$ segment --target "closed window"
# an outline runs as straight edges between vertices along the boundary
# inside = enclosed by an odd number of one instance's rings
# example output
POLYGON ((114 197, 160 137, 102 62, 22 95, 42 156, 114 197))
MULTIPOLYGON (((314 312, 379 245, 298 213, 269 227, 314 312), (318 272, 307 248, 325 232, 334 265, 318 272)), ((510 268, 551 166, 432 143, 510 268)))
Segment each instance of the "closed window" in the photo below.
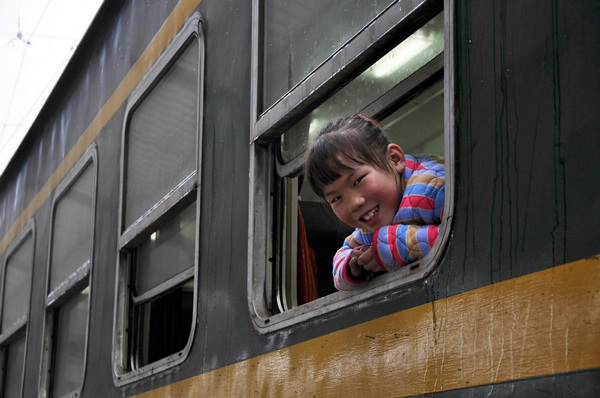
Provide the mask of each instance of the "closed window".
POLYGON ((49 249, 44 337, 43 366, 47 371, 40 374, 40 390, 50 392, 50 396, 58 397, 79 395, 83 385, 86 366, 89 315, 90 281, 93 258, 94 215, 96 193, 96 149, 94 145, 83 156, 57 188, 55 195, 51 220, 51 231, 49 249))
POLYGON ((198 237, 200 185, 200 160, 203 53, 203 39, 199 17, 190 20, 132 95, 127 107, 123 133, 123 152, 122 159, 118 285, 116 330, 115 367, 118 382, 123 383, 174 365, 185 359, 192 342, 196 313, 198 237))

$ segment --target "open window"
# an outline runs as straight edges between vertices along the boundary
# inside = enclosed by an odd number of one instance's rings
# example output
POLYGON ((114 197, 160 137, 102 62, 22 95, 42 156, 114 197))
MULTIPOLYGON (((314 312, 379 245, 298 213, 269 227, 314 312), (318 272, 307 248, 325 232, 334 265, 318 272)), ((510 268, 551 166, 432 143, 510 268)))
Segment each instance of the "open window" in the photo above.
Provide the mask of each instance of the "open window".
POLYGON ((35 234, 33 220, 31 220, 9 247, 2 270, 2 277, 0 289, 0 360, 2 365, 1 382, 1 396, 22 396, 27 342, 33 266, 34 258, 34 238, 35 234))
POLYGON ((196 14, 189 21, 141 82, 130 98, 126 110, 122 141, 119 249, 117 281, 117 306, 114 339, 114 368, 117 384, 123 384, 160 371, 182 362, 188 355, 195 330, 197 306, 201 145, 204 42, 200 17, 196 14))
MULTIPOLYGON (((345 41, 329 46, 330 53, 306 67, 309 71, 288 82, 287 91, 281 89, 272 96, 270 86, 284 83, 271 81, 284 78, 267 73, 270 63, 285 63, 298 59, 293 40, 306 41, 301 32, 310 31, 307 27, 293 24, 289 29, 297 32, 284 37, 280 51, 289 55, 274 54, 275 61, 269 58, 277 38, 269 33, 275 23, 269 16, 285 7, 292 8, 292 2, 286 4, 255 1, 254 61, 257 72, 254 83, 254 125, 251 158, 251 183, 250 234, 254 237, 250 249, 249 299, 254 321, 259 331, 266 332, 396 289, 421 279, 436 267, 449 230, 452 204, 452 76, 451 13, 445 11, 442 1, 400 2, 383 2, 375 8, 376 14, 356 25, 338 23, 332 20, 319 27, 321 36, 345 37, 345 41), (335 118, 360 114, 377 120, 393 142, 398 143, 408 154, 431 153, 445 157, 447 171, 446 182, 446 209, 439 238, 427 257, 395 272, 374 278, 365 288, 352 292, 335 292, 332 275, 333 255, 353 229, 338 221, 325 203, 303 181, 302 168, 305 152, 314 137, 326 123, 335 118)), ((316 1, 320 14, 335 14, 333 7, 316 1)), ((346 0, 341 8, 347 12, 354 6, 360 14, 360 5, 346 0)), ((299 17, 297 23, 310 23, 299 17)), ((452 10, 448 0, 445 8, 452 10)))
POLYGON ((42 372, 40 372, 40 396, 80 396, 85 374, 89 330, 90 284, 93 256, 97 163, 96 146, 91 146, 56 189, 52 209, 50 237, 46 287, 44 340, 42 354, 42 372))

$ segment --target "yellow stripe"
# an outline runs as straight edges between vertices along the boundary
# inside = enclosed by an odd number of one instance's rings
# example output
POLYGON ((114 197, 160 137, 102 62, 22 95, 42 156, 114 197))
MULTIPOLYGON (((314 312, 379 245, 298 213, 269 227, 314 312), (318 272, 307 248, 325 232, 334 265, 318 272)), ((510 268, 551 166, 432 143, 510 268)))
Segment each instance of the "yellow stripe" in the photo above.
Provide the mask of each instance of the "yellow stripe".
POLYGON ((127 99, 129 95, 183 25, 202 0, 181 0, 143 53, 85 131, 42 188, 16 220, 0 242, 0 254, 4 252, 10 243, 49 196, 66 174, 91 144, 115 113, 127 99))
POLYGON ((600 255, 485 287, 384 317, 198 376, 140 395, 145 398, 202 396, 219 397, 255 396, 266 397, 312 397, 335 396, 396 397, 442 391, 600 367, 600 255))

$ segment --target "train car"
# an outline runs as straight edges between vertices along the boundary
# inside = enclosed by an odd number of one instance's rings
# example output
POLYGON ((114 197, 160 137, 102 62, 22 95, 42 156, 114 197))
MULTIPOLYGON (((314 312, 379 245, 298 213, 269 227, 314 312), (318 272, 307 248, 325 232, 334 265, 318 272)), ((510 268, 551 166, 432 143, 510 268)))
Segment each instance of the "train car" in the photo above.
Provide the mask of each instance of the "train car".
POLYGON ((339 0, 333 1, 213 0, 105 1, 0 181, 0 348, 2 397, 226 397, 573 396, 600 397, 600 186, 596 169, 600 142, 600 3, 596 1, 339 0), (310 140, 328 120, 358 114, 376 120, 407 153, 433 153, 445 157, 446 195, 439 237, 426 256, 393 272, 381 274, 359 289, 337 292, 332 283, 332 257, 349 232, 304 181, 302 166, 310 140))

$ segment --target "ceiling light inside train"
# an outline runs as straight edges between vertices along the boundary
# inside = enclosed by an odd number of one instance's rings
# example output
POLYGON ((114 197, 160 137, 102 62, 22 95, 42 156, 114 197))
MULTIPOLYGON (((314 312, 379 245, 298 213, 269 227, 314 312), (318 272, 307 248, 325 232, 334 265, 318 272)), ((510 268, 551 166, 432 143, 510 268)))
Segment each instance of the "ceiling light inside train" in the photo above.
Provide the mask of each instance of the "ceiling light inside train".
POLYGON ((365 73, 375 78, 384 78, 394 73, 400 69, 411 60, 421 54, 434 43, 433 35, 428 36, 419 31, 406 39, 367 70, 365 73))

